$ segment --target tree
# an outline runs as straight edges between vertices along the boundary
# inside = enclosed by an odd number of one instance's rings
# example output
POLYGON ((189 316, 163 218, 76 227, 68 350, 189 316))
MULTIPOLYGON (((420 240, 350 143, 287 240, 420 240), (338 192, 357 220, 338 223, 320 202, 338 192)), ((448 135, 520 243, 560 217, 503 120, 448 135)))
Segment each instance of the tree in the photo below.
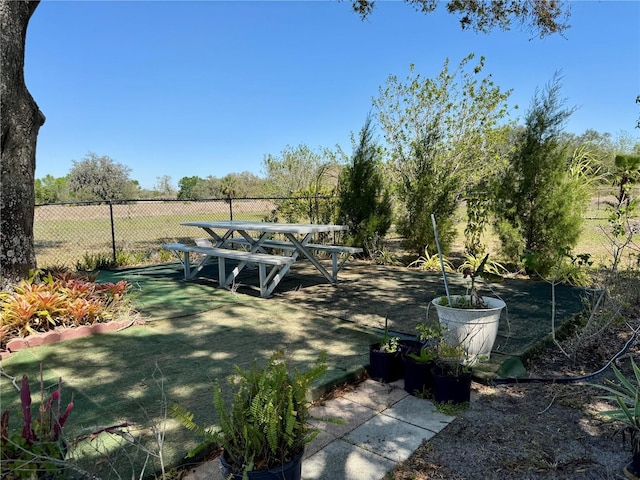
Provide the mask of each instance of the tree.
POLYGON ((525 120, 525 128, 516 140, 516 146, 499 187, 495 209, 498 230, 504 253, 515 263, 525 251, 534 254, 540 258, 536 271, 543 276, 548 273, 558 253, 574 246, 580 235, 583 214, 589 197, 588 180, 583 157, 573 158, 567 148, 567 144, 562 142, 562 127, 574 110, 564 107, 565 101, 560 98, 561 78, 557 73, 541 94, 537 89, 525 120))
POLYGON ((27 89, 24 78, 24 60, 27 25, 39 2, 35 1, 17 1, 3 0, 0 4, 0 109, 2 116, 0 143, 0 179, 1 183, 0 206, 0 276, 7 279, 27 277, 29 269, 36 268, 36 262, 33 237, 35 158, 38 129, 45 123, 45 117, 27 89))
POLYGON ((337 160, 338 154, 326 148, 320 148, 316 152, 306 145, 302 144, 296 147, 286 146, 279 156, 267 154, 263 161, 266 192, 269 196, 281 197, 285 199, 276 201, 276 207, 269 218, 272 221, 283 220, 289 222, 301 221, 305 220, 312 223, 327 223, 335 213, 327 200, 321 197, 331 196, 335 191, 339 173, 339 167, 337 160))
POLYGON ((380 96, 373 101, 391 153, 390 165, 395 176, 398 197, 404 209, 399 213, 398 230, 405 239, 408 248, 421 255, 426 247, 435 252, 435 243, 430 214, 436 215, 441 244, 445 252, 454 236, 452 216, 465 193, 474 189, 501 169, 500 150, 503 144, 504 129, 498 127, 498 123, 507 113, 506 101, 511 92, 504 92, 492 82, 491 75, 480 77, 484 66, 484 57, 475 65, 469 64, 474 57, 472 53, 463 59, 455 71, 450 71, 448 58, 437 78, 424 78, 415 73, 413 64, 405 82, 399 81, 396 76, 390 76, 384 88, 380 87, 380 96))
POLYGON ((349 226, 349 243, 355 246, 364 247, 367 240, 379 235, 383 239, 391 225, 392 217, 392 208, 389 191, 386 187, 381 170, 382 151, 373 138, 373 129, 369 115, 359 135, 359 141, 354 150, 350 165, 346 166, 340 174, 338 209, 338 221, 349 226))
POLYGON ((267 184, 271 194, 276 196, 289 197, 300 191, 315 190, 311 187, 317 186, 316 191, 323 186, 335 186, 337 179, 324 174, 331 172, 325 167, 329 164, 334 163, 335 155, 327 149, 322 149, 314 151, 306 145, 301 144, 296 147, 286 146, 278 156, 269 154, 264 157, 263 164, 267 184))
POLYGON ((80 200, 106 200, 132 198, 131 194, 134 188, 129 177, 130 169, 124 165, 116 162, 107 156, 99 156, 90 151, 82 161, 73 161, 73 166, 69 174, 69 190, 80 200))
POLYGON ((193 199, 193 191, 196 185, 201 179, 197 176, 193 176, 189 177, 185 177, 181 178, 178 182, 178 187, 179 189, 177 198, 180 200, 186 200, 193 199))
POLYGON ((235 198, 258 197, 265 196, 266 181, 251 172, 245 171, 240 173, 231 173, 222 178, 222 182, 229 182, 233 181, 235 185, 235 198))
POLYGON ((238 194, 238 182, 236 177, 228 175, 221 180, 220 185, 220 191, 223 197, 229 201, 234 198, 237 198, 238 194))
MULTIPOLYGON (((522 26, 527 26, 531 32, 538 34, 540 38, 556 33, 562 34, 569 26, 567 22, 570 12, 567 2, 552 0, 451 0, 445 4, 449 14, 459 15, 462 30, 469 28, 482 33, 488 33, 496 27, 508 31, 512 23, 518 23, 522 26)), ((421 13, 430 13, 444 3, 437 0, 404 0, 421 13)), ((375 0, 352 0, 352 9, 364 19, 370 15, 374 8, 375 0)))
POLYGON ((68 181, 67 177, 62 177, 56 178, 49 174, 47 174, 44 178, 35 180, 35 203, 38 204, 57 203, 69 200, 68 181))
POLYGON ((175 188, 173 186, 171 177, 167 175, 164 175, 156 178, 156 183, 154 189, 157 195, 163 198, 174 198, 176 194, 175 188))
MULTIPOLYGON (((27 89, 24 80, 24 60, 26 32, 29 21, 39 4, 39 0, 0 0, 0 77, 1 81, 0 108, 3 116, 0 143, 0 169, 2 181, 0 236, 0 263, 2 277, 26 277, 29 269, 36 266, 33 238, 33 226, 35 155, 38 131, 45 119, 27 89)), ((568 26, 559 19, 568 17, 568 8, 562 9, 564 4, 556 1, 514 0, 477 0, 473 2, 451 0, 447 6, 450 13, 460 15, 462 27, 487 32, 496 27, 507 29, 513 21, 528 26, 542 36, 553 33, 562 33, 568 26)), ((364 18, 373 10, 374 0, 352 0, 353 9, 364 18)), ((425 13, 432 11, 438 3, 434 0, 404 0, 425 13)))

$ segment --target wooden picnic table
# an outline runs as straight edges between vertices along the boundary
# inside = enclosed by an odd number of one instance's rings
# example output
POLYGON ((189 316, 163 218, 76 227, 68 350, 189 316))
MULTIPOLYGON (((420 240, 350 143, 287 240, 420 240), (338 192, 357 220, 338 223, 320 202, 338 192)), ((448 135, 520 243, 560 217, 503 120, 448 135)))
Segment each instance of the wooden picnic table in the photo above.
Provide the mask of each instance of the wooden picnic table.
POLYGON ((310 242, 315 234, 345 231, 349 228, 344 225, 230 221, 213 221, 209 222, 184 222, 180 225, 202 228, 209 236, 208 242, 193 246, 178 244, 169 244, 162 247, 177 254, 185 269, 185 279, 193 279, 205 265, 214 259, 218 259, 219 271, 219 283, 223 286, 230 285, 249 262, 258 264, 259 269, 261 297, 269 296, 282 279, 289 271, 292 264, 301 256, 309 260, 320 273, 332 284, 337 283, 337 274, 351 254, 362 253, 362 249, 337 245, 328 245, 310 242), (332 259, 332 269, 331 273, 321 264, 316 253, 323 251, 329 253, 332 259), (191 269, 189 253, 198 253, 204 256, 197 266, 191 269), (226 276, 225 259, 239 260, 238 265, 226 276), (283 255, 274 255, 273 250, 284 251, 283 255), (234 250, 235 245, 243 246, 246 250, 234 250), (338 259, 341 255, 347 255, 340 264, 338 259), (284 239, 273 239, 274 235, 281 235, 284 239), (271 268, 270 273, 265 272, 268 264, 271 268))

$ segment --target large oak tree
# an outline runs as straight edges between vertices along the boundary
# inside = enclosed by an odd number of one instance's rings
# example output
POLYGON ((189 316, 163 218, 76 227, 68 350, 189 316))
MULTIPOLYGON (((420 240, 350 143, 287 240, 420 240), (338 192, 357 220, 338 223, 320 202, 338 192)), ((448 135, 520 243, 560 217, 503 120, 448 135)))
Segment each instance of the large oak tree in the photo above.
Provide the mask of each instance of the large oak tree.
POLYGON ((36 266, 33 237, 35 156, 38 131, 46 119, 27 89, 24 78, 24 62, 27 25, 39 2, 35 1, 13 1, 3 0, 0 4, 0 48, 1 52, 0 75, 1 119, 0 158, 0 273, 3 278, 13 279, 27 276, 29 269, 36 266))
MULTIPOLYGON (((33 234, 35 154, 38 131, 45 118, 27 89, 24 79, 25 38, 29 21, 40 1, 20 0, 0 0, 0 47, 1 51, 0 76, 1 81, 0 108, 2 119, 0 145, 1 154, 0 205, 0 278, 11 279, 26 277, 30 268, 36 268, 33 234)), ((512 24, 527 26, 531 31, 540 36, 563 32, 567 27, 568 8, 563 1, 552 0, 450 0, 446 5, 448 12, 459 16, 462 28, 469 28, 482 32, 487 32, 494 28, 509 29, 512 24)), ((352 8, 365 19, 374 9, 374 0, 351 0, 352 8)), ((437 0, 404 0, 421 12, 430 13, 440 5, 437 0)))

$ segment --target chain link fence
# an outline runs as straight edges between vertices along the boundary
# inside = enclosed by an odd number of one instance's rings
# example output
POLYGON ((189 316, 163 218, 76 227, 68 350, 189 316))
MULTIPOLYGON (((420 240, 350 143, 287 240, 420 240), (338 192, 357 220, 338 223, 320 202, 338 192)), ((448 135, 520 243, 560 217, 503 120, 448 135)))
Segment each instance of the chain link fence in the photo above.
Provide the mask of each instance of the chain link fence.
MULTIPOLYGON (((287 198, 274 198, 212 199, 187 201, 177 200, 138 200, 99 202, 84 202, 37 205, 35 209, 34 236, 38 265, 42 267, 65 266, 87 269, 118 265, 151 264, 172 260, 170 253, 161 249, 162 243, 191 243, 204 233, 196 228, 180 226, 180 222, 191 221, 234 220, 309 223, 334 223, 337 199, 333 197, 291 197, 287 198)), ((594 190, 591 201, 585 216, 585 229, 597 231, 605 224, 609 214, 608 204, 615 203, 615 196, 619 191, 614 187, 601 187, 594 190)), ((632 198, 640 198, 640 188, 635 187, 632 192, 632 198)), ((640 222, 635 219, 631 228, 640 230, 640 222)), ((317 241, 341 241, 336 238, 318 238, 317 241)))
MULTIPOLYGON (((588 214, 586 219, 589 220, 595 218, 606 218, 608 206, 616 204, 616 197, 619 193, 619 187, 606 187, 602 186, 594 189, 592 196, 588 214)), ((629 189, 630 198, 640 198, 640 187, 634 187, 629 189)))
POLYGON ((191 221, 236 220, 241 221, 273 221, 311 223, 331 223, 336 201, 333 197, 285 198, 208 199, 188 201, 176 200, 136 200, 100 202, 85 202, 36 205, 34 223, 34 239, 38 265, 42 267, 61 266, 92 268, 108 265, 124 265, 165 262, 170 259, 170 253, 161 249, 162 244, 175 242, 192 243, 195 237, 202 236, 202 232, 192 227, 181 226, 180 222, 191 221))

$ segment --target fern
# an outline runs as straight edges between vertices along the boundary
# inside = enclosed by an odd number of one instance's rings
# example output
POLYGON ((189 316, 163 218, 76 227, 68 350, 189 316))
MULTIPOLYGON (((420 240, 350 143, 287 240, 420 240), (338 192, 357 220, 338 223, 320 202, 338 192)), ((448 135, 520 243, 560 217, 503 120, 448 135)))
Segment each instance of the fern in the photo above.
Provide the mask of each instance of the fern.
POLYGON ((255 362, 249 369, 243 370, 236 366, 235 375, 229 382, 234 390, 229 407, 224 402, 219 382, 214 383, 213 404, 219 419, 219 429, 205 429, 197 425, 192 414, 181 407, 174 405, 171 411, 172 415, 204 441, 193 451, 199 451, 213 442, 224 448, 226 458, 235 473, 245 473, 253 470, 270 469, 289 461, 302 452, 305 445, 317 435, 317 430, 312 430, 308 424, 309 414, 307 392, 312 382, 326 371, 325 354, 321 354, 313 368, 304 374, 296 370, 290 375, 282 351, 278 351, 270 357, 265 368, 258 368, 255 362))

